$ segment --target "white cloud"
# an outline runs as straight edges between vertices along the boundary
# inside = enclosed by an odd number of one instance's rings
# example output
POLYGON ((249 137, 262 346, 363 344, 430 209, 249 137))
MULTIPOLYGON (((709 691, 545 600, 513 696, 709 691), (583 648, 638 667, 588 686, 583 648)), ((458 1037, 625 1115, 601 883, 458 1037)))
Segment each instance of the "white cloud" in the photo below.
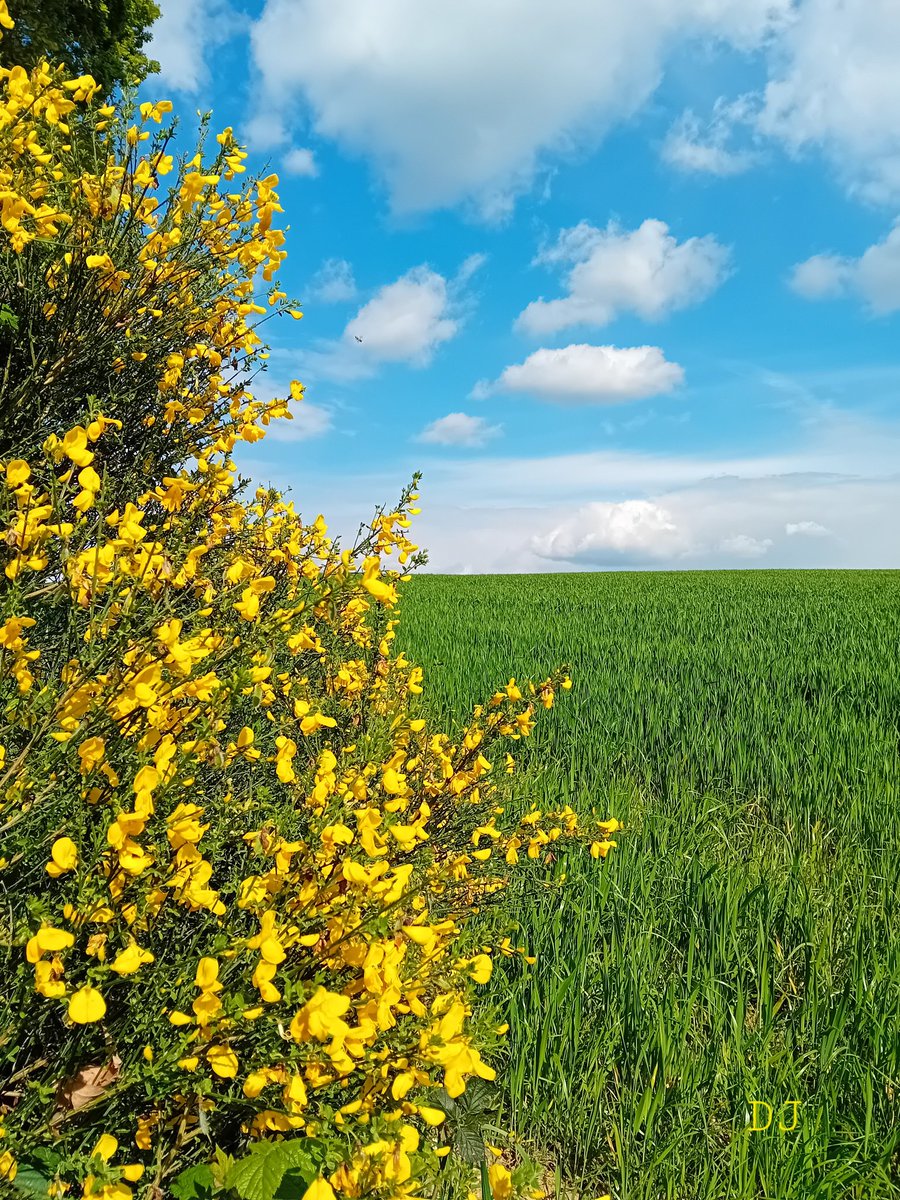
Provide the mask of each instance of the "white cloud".
POLYGON ((207 59, 211 51, 228 40, 246 26, 245 20, 231 8, 226 0, 160 0, 161 15, 152 27, 152 37, 146 48, 147 57, 159 61, 161 70, 158 78, 173 89, 190 94, 198 92, 210 79, 207 59))
POLYGON ((775 544, 771 538, 765 538, 759 539, 746 534, 740 533, 722 539, 718 545, 718 549, 726 555, 749 559, 760 558, 775 544))
POLYGON ((531 549, 541 557, 577 562, 581 561, 629 564, 637 562, 677 558, 689 550, 689 543, 667 510, 658 504, 645 500, 632 499, 617 503, 594 502, 577 511, 571 518, 544 535, 536 535, 531 542, 531 549))
POLYGON ((282 158, 282 166, 285 173, 289 175, 317 178, 319 169, 314 157, 313 151, 307 148, 294 147, 282 158))
POLYGON ((386 362, 404 361, 419 366, 428 366, 438 346, 453 337, 458 331, 458 323, 447 315, 448 303, 447 283, 443 277, 424 265, 412 269, 394 283, 382 287, 373 299, 363 306, 346 327, 344 334, 345 342, 360 336, 367 356, 386 362))
POLYGON ((271 422, 265 437, 273 442, 295 442, 308 440, 322 436, 333 428, 332 413, 326 408, 311 404, 305 400, 291 407, 294 419, 277 419, 271 422))
POLYGON ((559 0, 550 7, 542 0, 460 0, 452 5, 424 5, 418 0, 268 0, 253 30, 253 55, 261 77, 261 102, 309 121, 317 134, 337 141, 345 151, 368 159, 386 184, 393 211, 410 213, 472 200, 486 219, 501 220, 508 216, 515 197, 532 186, 543 154, 594 147, 617 122, 634 115, 654 92, 661 79, 666 54, 680 41, 709 36, 743 48, 755 48, 791 6, 791 0, 630 0, 559 0))
POLYGON ((789 279, 789 285, 807 299, 825 299, 850 294, 863 301, 873 315, 884 315, 900 310, 900 223, 897 223, 882 241, 870 246, 858 259, 829 255, 816 255, 796 265, 789 279))
POLYGON ((834 298, 843 295, 846 290, 849 272, 847 260, 833 255, 815 255, 794 266, 788 281, 790 288, 806 299, 834 298))
POLYGON ((789 522, 785 524, 785 531, 788 536, 803 535, 816 537, 829 536, 831 531, 814 521, 806 520, 798 522, 789 522))
POLYGON ((487 261, 487 255, 479 252, 468 256, 461 265, 454 279, 454 283, 458 286, 465 284, 474 274, 482 268, 487 261))
POLYGON ((515 328, 533 335, 551 334, 574 325, 605 326, 622 312, 632 312, 647 320, 659 320, 672 312, 704 300, 716 289, 728 273, 729 251, 710 236, 690 238, 679 244, 662 221, 647 219, 633 232, 621 232, 614 220, 602 231, 585 222, 561 231, 555 245, 539 253, 533 262, 543 264, 574 263, 567 276, 568 296, 546 302, 543 298, 529 304, 516 320, 515 328))
POLYGON ((741 173, 760 162, 758 150, 730 148, 727 144, 737 126, 751 124, 754 116, 755 97, 750 93, 730 102, 721 96, 715 102, 711 116, 704 126, 700 119, 690 110, 686 110, 671 128, 663 144, 662 158, 677 169, 726 177, 741 173))
POLYGON ((467 302, 455 279, 449 282, 425 265, 420 265, 378 291, 347 324, 339 340, 319 343, 319 347, 301 354, 304 370, 322 378, 348 382, 371 378, 383 363, 404 363, 417 369, 429 366, 441 345, 456 336, 464 320, 467 302))
POLYGON ((896 121, 900 105, 900 7, 895 0, 806 0, 795 8, 792 19, 773 49, 773 62, 758 125, 761 132, 780 138, 793 153, 810 147, 823 149, 849 188, 879 202, 900 198, 900 124, 896 121))
POLYGON ((290 139, 281 114, 270 108, 247 117, 242 124, 242 134, 250 149, 256 152, 266 152, 284 146, 290 139))
POLYGON ((350 301, 356 297, 357 289, 351 264, 345 260, 333 258, 326 260, 312 279, 309 294, 313 299, 326 304, 350 301))
POLYGON ((900 309, 900 224, 896 224, 883 241, 869 247, 855 265, 855 287, 867 303, 874 314, 883 315, 900 309))
POLYGON ((449 414, 430 423, 417 437, 419 442, 454 446, 481 447, 491 438, 497 436, 501 431, 501 426, 490 426, 485 418, 472 416, 460 412, 449 414))
POLYGON ((506 367, 494 383, 479 382, 473 390, 472 398, 483 398, 499 392, 523 392, 551 402, 613 404, 668 392, 684 381, 684 371, 679 364, 667 361, 660 348, 649 346, 623 348, 579 344, 557 349, 538 349, 522 363, 506 367))
POLYGON ((861 479, 846 475, 789 474, 752 478, 729 476, 697 481, 690 486, 654 495, 650 500, 587 504, 532 539, 529 548, 540 557, 581 567, 651 566, 688 569, 711 569, 758 564, 773 567, 890 567, 900 564, 896 548, 882 532, 889 513, 900 500, 900 479, 861 479), (801 505, 825 515, 836 532, 827 538, 828 529, 818 522, 786 523, 784 514, 801 505))

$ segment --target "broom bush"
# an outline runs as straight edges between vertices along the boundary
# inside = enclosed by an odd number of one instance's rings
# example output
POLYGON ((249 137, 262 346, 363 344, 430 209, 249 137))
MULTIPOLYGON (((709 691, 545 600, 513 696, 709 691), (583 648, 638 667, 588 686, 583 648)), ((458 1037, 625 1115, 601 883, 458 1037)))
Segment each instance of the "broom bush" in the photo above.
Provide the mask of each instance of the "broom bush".
MULTIPOLYGON (((617 822, 584 828, 570 807, 512 811, 500 748, 530 733, 537 708, 571 685, 563 669, 522 689, 510 680, 451 738, 413 713, 423 673, 393 648, 402 580, 417 558, 408 536, 417 480, 345 550, 271 488, 248 494, 229 457, 238 441, 258 441, 271 420, 291 418, 288 400, 256 401, 248 382, 266 359, 258 322, 291 311, 275 277, 284 255, 275 176, 238 186, 246 155, 226 130, 213 161, 168 154, 167 104, 93 106, 94 80, 71 79, 46 64, 0 71, 0 707, 0 1190, 7 1194, 158 1200, 163 1197, 406 1197, 437 1194, 448 1104, 475 1078, 494 1078, 487 1061, 503 1033, 478 1006, 476 989, 491 977, 492 947, 478 944, 466 921, 520 863, 528 870, 554 841, 591 842, 594 858, 606 857, 617 822)), ((497 1195, 521 1194, 520 1179, 496 1163, 490 1181, 497 1195)))

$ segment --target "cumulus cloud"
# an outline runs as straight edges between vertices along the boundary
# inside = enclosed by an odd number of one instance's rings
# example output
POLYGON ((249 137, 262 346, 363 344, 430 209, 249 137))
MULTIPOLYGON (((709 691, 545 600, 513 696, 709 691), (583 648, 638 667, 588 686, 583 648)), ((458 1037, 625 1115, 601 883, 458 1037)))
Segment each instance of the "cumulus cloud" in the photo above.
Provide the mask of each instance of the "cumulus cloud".
POLYGON ((667 361, 659 347, 645 346, 624 348, 579 344, 557 349, 542 348, 534 352, 522 363, 506 367, 497 380, 491 383, 482 381, 473 388, 472 397, 478 399, 501 392, 523 392, 549 402, 592 404, 614 404, 669 392, 683 382, 685 372, 679 364, 667 361))
MULTIPOLYGON (((340 339, 323 342, 301 356, 306 371, 323 378, 348 382, 371 378, 383 363, 404 363, 417 369, 429 366, 440 347, 459 333, 464 321, 468 302, 456 279, 449 281, 424 264, 412 269, 392 283, 382 286, 370 300, 362 306, 347 324, 340 339)), ((328 269, 339 285, 342 269, 334 267, 328 269)))
POLYGON ((356 297, 357 289, 351 264, 346 260, 331 258, 324 262, 312 279, 309 294, 312 299, 326 304, 350 301, 356 297))
POLYGON ((788 282, 792 290, 807 299, 821 299, 838 297, 846 293, 849 275, 852 274, 847 260, 834 255, 821 254, 815 255, 793 267, 788 282))
POLYGON ((900 565, 897 551, 877 527, 900 500, 900 478, 862 479, 848 475, 791 473, 753 477, 727 476, 697 480, 691 484, 644 499, 586 504, 531 539, 530 549, 540 557, 581 567, 650 566, 690 569, 709 569, 758 565, 777 567, 870 567, 900 565), (820 513, 829 524, 811 520, 786 522, 785 515, 800 506, 820 513))
POLYGON ((670 129, 662 147, 663 160, 680 170, 726 177, 742 173, 759 162, 761 157, 757 149, 728 147, 728 143, 739 126, 751 126, 755 120, 757 100, 753 94, 746 94, 732 101, 720 96, 714 104, 711 116, 705 123, 690 109, 686 110, 670 129))
POLYGON ((289 140, 289 134, 281 114, 277 111, 270 108, 245 117, 242 123, 242 134, 248 145, 258 152, 265 152, 284 146, 289 140))
POLYGON ((822 148, 851 190, 877 201, 892 201, 900 197, 900 127, 895 116, 900 109, 900 9, 895 0, 805 0, 796 10, 775 45, 758 129, 779 139, 794 153, 810 147, 822 148))
POLYGON ((621 313, 630 311, 647 320, 658 320, 673 312, 706 299, 728 275, 729 251, 711 236, 690 238, 680 244, 669 232, 668 226, 660 220, 648 219, 632 232, 623 232, 613 220, 604 231, 584 222, 560 232, 555 245, 540 252, 533 262, 540 264, 574 264, 567 275, 568 296, 547 302, 542 298, 527 305, 514 324, 518 330, 535 335, 551 334, 574 325, 605 326, 621 313))
POLYGON ((498 435, 502 427, 489 425, 485 418, 473 416, 460 412, 449 414, 430 423, 418 436, 417 440, 424 443, 477 448, 485 445, 488 440, 498 435))
POLYGON ((650 501, 632 499, 620 503, 596 502, 584 506, 569 519, 549 532, 532 538, 531 549, 541 557, 577 562, 606 563, 617 562, 623 564, 677 558, 690 550, 689 542, 666 508, 650 501))
POLYGON ((332 139, 348 152, 369 160, 386 185, 394 212, 416 212, 471 200, 483 218, 498 221, 508 216, 515 197, 531 187, 545 155, 595 147, 616 123, 637 113, 660 83, 667 53, 680 41, 709 36, 748 50, 758 45, 791 8, 791 0, 680 0, 677 4, 648 0, 560 0, 550 7, 541 0, 462 0, 452 5, 424 5, 415 0, 268 0, 253 30, 253 56, 260 78, 261 103, 281 111, 298 110, 320 136, 332 139))
POLYGON ((382 287, 373 299, 363 306, 345 328, 344 341, 359 337, 365 346, 365 353, 372 358, 386 362, 404 361, 419 366, 428 366, 438 346, 454 337, 460 325, 448 315, 448 296, 446 280, 425 265, 412 269, 394 283, 382 287))
POLYGON ((884 315, 900 310, 900 222, 891 229, 883 240, 871 246, 858 258, 825 254, 815 255, 794 267, 788 281, 793 290, 808 299, 823 299, 851 295, 862 301, 873 315, 884 315))
POLYGON ((230 7, 226 0, 160 0, 161 15, 151 28, 152 36, 146 50, 147 56, 160 62, 160 79, 171 88, 194 95, 209 82, 210 76, 207 60, 211 52, 246 27, 246 21, 230 7))
POLYGON ((289 175, 315 178, 319 175, 319 169, 312 150, 306 148, 294 147, 285 154, 282 160, 282 166, 285 173, 289 175))

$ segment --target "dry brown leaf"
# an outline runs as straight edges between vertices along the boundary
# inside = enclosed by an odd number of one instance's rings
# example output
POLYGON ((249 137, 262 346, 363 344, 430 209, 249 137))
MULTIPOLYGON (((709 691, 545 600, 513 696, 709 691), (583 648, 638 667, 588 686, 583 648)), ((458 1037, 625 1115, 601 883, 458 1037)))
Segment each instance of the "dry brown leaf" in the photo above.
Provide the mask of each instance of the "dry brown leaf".
POLYGON ((121 1068, 121 1059, 115 1055, 106 1065, 90 1065, 83 1068, 74 1075, 60 1084, 56 1095, 57 1111, 76 1110, 83 1107, 100 1096, 109 1085, 115 1081, 121 1068))

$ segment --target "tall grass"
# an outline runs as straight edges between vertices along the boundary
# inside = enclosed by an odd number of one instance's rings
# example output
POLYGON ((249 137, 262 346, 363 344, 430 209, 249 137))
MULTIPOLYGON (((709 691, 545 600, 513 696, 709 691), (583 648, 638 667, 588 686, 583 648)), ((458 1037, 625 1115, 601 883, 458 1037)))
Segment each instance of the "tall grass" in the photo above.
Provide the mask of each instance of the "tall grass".
POLYGON ((573 689, 521 745, 524 794, 618 817, 628 826, 605 865, 563 857, 520 878, 490 922, 516 921, 537 965, 528 969, 515 960, 495 972, 489 995, 513 1024, 502 1074, 510 1123, 555 1162, 578 1196, 610 1191, 617 1200, 726 1200, 900 1197, 900 576, 893 572, 749 572, 414 578, 406 587, 401 628, 408 654, 425 667, 425 705, 456 722, 509 674, 539 677, 563 660, 572 664, 573 689), (772 1105, 772 1127, 752 1132, 749 1111, 754 1098, 772 1105), (793 1123, 787 1100, 799 1100, 797 1130, 781 1132, 776 1125, 793 1123))

